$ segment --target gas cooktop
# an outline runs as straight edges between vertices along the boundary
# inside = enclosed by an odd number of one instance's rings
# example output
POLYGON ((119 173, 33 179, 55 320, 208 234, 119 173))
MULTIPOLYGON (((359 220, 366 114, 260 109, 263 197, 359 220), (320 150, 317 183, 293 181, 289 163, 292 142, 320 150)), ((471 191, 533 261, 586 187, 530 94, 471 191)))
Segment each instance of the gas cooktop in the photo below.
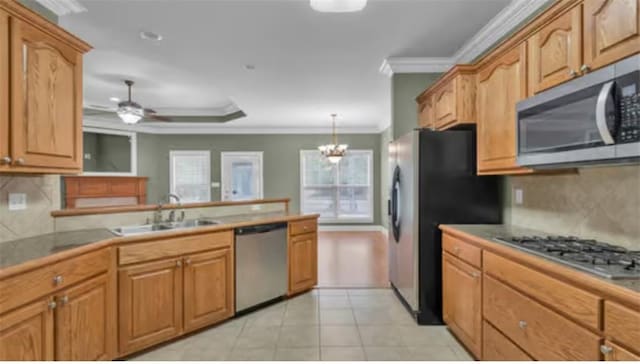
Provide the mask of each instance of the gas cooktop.
POLYGON ((640 251, 630 251, 625 248, 593 240, 589 240, 571 236, 501 236, 494 239, 524 250, 593 274, 610 279, 640 279, 640 251))

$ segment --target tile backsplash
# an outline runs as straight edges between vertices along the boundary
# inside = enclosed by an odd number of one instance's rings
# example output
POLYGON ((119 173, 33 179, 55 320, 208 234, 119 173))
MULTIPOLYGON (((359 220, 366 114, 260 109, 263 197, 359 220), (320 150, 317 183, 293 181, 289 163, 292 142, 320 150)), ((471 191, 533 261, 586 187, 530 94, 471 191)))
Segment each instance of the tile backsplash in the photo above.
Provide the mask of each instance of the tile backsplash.
POLYGON ((51 211, 60 209, 60 177, 56 175, 0 175, 0 242, 54 232, 54 219, 49 215, 51 211), (9 193, 24 193, 26 197, 26 210, 9 211, 9 193))
POLYGON ((572 235, 587 238, 592 238, 624 246, 631 249, 640 250, 640 166, 627 166, 599 167, 579 169, 577 174, 519 176, 507 177, 506 190, 508 197, 505 208, 505 221, 513 225, 545 231, 551 234, 572 235), (523 189, 523 204, 515 204, 514 189, 523 189))

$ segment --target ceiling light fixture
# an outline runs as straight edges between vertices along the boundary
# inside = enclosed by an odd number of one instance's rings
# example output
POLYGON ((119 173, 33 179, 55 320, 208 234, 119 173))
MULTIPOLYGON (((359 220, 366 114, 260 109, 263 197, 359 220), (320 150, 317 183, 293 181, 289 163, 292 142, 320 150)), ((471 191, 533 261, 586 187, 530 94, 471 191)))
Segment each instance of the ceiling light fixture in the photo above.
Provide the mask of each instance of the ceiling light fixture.
POLYGON ((155 42, 160 41, 163 39, 162 35, 149 31, 142 31, 138 34, 140 34, 140 38, 144 40, 154 41, 155 42))
POLYGON ((337 114, 333 113, 335 114, 331 114, 332 120, 332 144, 328 144, 319 146, 318 148, 322 155, 326 157, 331 163, 335 164, 339 163, 342 158, 346 153, 348 145, 344 144, 337 144, 336 123, 336 118, 337 114))
POLYGON ((121 100, 120 98, 116 97, 110 97, 109 100, 113 102, 120 102, 121 100))
POLYGON ((138 104, 132 101, 131 96, 131 88, 134 82, 130 80, 125 80, 125 83, 128 87, 128 101, 123 101, 118 104, 117 114, 125 124, 135 124, 143 118, 144 114, 144 109, 138 104))
POLYGON ((315 10, 319 12, 331 12, 335 13, 354 12, 361 11, 365 8, 367 4, 367 0, 310 0, 310 6, 315 10))

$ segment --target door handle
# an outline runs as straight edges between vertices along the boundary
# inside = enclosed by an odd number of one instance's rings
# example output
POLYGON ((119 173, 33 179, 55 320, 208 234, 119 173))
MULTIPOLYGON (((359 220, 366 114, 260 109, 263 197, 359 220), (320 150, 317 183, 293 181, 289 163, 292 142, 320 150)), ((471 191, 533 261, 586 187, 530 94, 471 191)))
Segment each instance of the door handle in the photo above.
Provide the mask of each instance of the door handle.
POLYGON ((612 89, 614 85, 614 81, 611 81, 604 84, 598 96, 596 107, 596 125, 600 135, 605 144, 608 145, 614 144, 614 141, 607 124, 606 105, 610 97, 612 89))

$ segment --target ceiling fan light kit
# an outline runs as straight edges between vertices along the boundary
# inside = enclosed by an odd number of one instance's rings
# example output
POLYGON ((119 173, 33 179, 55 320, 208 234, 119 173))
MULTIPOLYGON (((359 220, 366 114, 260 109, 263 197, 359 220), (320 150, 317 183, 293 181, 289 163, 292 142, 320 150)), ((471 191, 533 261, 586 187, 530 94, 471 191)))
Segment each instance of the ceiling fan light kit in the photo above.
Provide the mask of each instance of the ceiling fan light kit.
POLYGON ((320 12, 340 13, 361 11, 367 6, 367 0, 310 0, 310 5, 313 10, 320 12))

